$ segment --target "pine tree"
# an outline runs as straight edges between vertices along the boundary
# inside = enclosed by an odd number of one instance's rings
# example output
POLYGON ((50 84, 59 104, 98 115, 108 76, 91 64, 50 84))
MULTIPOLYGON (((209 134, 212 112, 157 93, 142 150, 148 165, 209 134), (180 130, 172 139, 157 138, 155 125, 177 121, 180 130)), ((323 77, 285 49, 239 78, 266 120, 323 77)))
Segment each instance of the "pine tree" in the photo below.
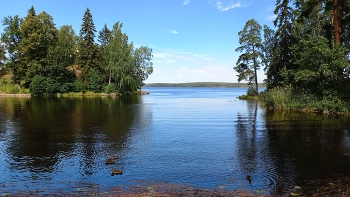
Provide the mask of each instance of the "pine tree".
POLYGON ((109 29, 108 28, 106 24, 105 24, 103 28, 99 32, 98 40, 100 44, 99 47, 101 55, 101 58, 100 65, 102 68, 103 72, 108 79, 108 84, 111 84, 111 71, 108 67, 108 56, 110 44, 110 39, 111 30, 109 29))
POLYGON ((293 9, 289 5, 289 0, 277 0, 276 7, 274 12, 278 17, 274 20, 274 24, 277 29, 275 35, 275 41, 273 49, 274 52, 267 72, 267 80, 266 78, 267 87, 270 88, 276 87, 288 83, 289 79, 284 77, 282 73, 285 69, 286 70, 296 69, 291 61, 291 51, 289 47, 292 46, 295 42, 292 35, 293 23, 293 16, 294 18, 293 9))
POLYGON ((243 52, 239 57, 236 64, 235 71, 238 72, 238 81, 246 80, 250 84, 255 84, 255 95, 259 94, 258 93, 258 84, 257 71, 260 66, 260 60, 263 59, 262 48, 261 31, 262 27, 258 22, 253 19, 247 21, 245 26, 243 30, 238 33, 239 37, 239 42, 241 46, 236 49, 236 51, 243 52))
POLYGON ((98 50, 97 45, 96 45, 94 40, 96 31, 92 16, 90 12, 89 8, 87 8, 83 16, 83 22, 81 26, 80 35, 80 39, 78 47, 77 60, 76 64, 77 62, 78 66, 80 66, 82 70, 82 74, 81 76, 84 81, 88 81, 88 76, 92 69, 94 69, 98 70, 98 59, 99 61, 98 55, 99 57, 98 50))

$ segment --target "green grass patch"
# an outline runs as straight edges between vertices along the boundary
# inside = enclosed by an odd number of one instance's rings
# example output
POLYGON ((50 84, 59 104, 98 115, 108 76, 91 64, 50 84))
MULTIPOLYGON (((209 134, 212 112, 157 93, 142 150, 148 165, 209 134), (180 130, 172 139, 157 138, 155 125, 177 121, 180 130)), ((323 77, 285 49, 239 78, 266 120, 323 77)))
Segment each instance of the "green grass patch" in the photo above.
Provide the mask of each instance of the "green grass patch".
POLYGON ((242 100, 256 100, 259 98, 257 96, 253 96, 245 95, 245 94, 238 97, 238 98, 242 100))
POLYGON ((350 105, 348 101, 344 101, 337 98, 320 98, 316 96, 311 94, 306 90, 297 90, 287 87, 289 88, 278 88, 267 90, 259 94, 259 100, 262 101, 263 106, 270 108, 281 110, 285 109, 297 111, 316 112, 326 114, 331 114, 340 113, 345 114, 349 113, 350 105))

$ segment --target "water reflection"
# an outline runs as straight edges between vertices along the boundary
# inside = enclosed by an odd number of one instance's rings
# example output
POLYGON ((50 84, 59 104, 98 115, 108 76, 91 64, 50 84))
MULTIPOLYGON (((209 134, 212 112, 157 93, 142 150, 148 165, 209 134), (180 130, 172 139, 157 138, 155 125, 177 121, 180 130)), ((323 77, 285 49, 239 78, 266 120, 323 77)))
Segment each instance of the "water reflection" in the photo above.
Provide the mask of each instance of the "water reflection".
POLYGON ((246 113, 242 114, 239 111, 237 115, 236 131, 237 141, 238 141, 237 146, 238 154, 237 152, 240 167, 246 172, 249 173, 256 171, 257 165, 257 153, 258 151, 256 135, 256 125, 257 115, 258 101, 251 101, 246 103, 248 109, 246 113))
POLYGON ((350 126, 349 117, 324 116, 315 114, 296 113, 286 111, 282 112, 265 110, 260 110, 258 102, 252 101, 247 101, 246 104, 247 111, 237 111, 237 118, 235 124, 235 129, 237 140, 237 156, 239 167, 245 173, 253 176, 252 186, 255 188, 265 188, 264 185, 275 190, 279 194, 284 194, 297 185, 302 185, 305 180, 334 177, 335 176, 348 174, 350 171, 349 161, 350 135, 349 130, 350 126))
POLYGON ((28 187, 40 190, 56 188, 71 192, 81 188, 81 183, 96 188, 135 185, 141 180, 186 184, 198 187, 214 189, 240 189, 263 190, 274 189, 278 194, 283 194, 296 185, 303 184, 302 180, 329 177, 339 174, 350 173, 350 145, 350 118, 299 113, 266 111, 255 101, 242 101, 233 99, 243 90, 227 89, 155 89, 149 95, 129 97, 75 98, 0 98, 0 169, 4 178, 0 180, 0 191, 21 191, 28 187), (105 165, 105 159, 110 155, 120 155, 115 165, 105 165), (112 167, 126 172, 121 176, 109 176, 112 167), (252 185, 245 178, 247 173, 253 177, 252 185))
POLYGON ((320 115, 288 112, 280 112, 266 111, 266 126, 268 141, 268 148, 269 156, 278 176, 278 189, 281 191, 285 190, 298 184, 302 184, 303 180, 331 177, 341 174, 346 174, 350 172, 350 168, 347 164, 350 160, 349 156, 345 154, 349 151, 349 144, 347 139, 349 139, 349 123, 348 118, 344 117, 324 116, 320 115))
POLYGON ((10 170, 3 181, 14 182, 18 182, 32 179, 40 175, 40 179, 47 177, 50 179, 55 179, 49 174, 62 173, 58 176, 65 176, 62 172, 71 177, 77 178, 76 173, 80 173, 83 179, 92 175, 100 173, 101 170, 106 168, 103 161, 109 155, 114 155, 123 154, 123 150, 129 145, 136 118, 148 117, 152 116, 138 113, 150 113, 142 108, 135 108, 134 106, 139 104, 140 100, 140 95, 128 98, 124 97, 84 98, 43 98, 39 97, 27 98, 0 98, 0 145, 4 152, 0 154, 0 159, 6 161, 1 169, 5 171, 10 170))

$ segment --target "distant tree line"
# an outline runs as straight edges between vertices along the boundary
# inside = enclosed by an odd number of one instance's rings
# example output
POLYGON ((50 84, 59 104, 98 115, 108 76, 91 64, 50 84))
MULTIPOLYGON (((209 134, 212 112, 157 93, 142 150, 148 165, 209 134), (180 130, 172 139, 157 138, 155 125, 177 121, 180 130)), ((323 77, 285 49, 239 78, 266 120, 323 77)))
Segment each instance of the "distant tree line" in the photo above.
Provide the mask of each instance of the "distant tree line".
POLYGON ((26 17, 20 18, 18 15, 5 17, 2 21, 2 25, 6 27, 1 35, 0 56, 0 69, 8 69, 12 75, 12 82, 16 84, 20 87, 30 88, 31 93, 36 94, 42 94, 46 93, 50 94, 70 92, 82 92, 86 91, 99 92, 103 91, 107 93, 118 92, 124 94, 130 94, 140 89, 143 83, 153 71, 152 56, 152 49, 145 46, 135 48, 132 42, 130 43, 126 34, 122 32, 123 23, 116 22, 110 30, 106 24, 98 33, 96 43, 96 30, 90 10, 87 8, 83 16, 79 35, 76 35, 71 25, 65 25, 57 29, 54 24, 53 17, 44 11, 37 15, 33 5, 28 11, 26 17))
MULTIPOLYGON (((144 87, 226 87, 238 87, 236 88, 245 87, 250 87, 245 83, 235 83, 217 82, 191 82, 187 83, 149 83, 144 85, 144 87)), ((264 87, 264 84, 262 83, 258 83, 259 87, 264 87)))

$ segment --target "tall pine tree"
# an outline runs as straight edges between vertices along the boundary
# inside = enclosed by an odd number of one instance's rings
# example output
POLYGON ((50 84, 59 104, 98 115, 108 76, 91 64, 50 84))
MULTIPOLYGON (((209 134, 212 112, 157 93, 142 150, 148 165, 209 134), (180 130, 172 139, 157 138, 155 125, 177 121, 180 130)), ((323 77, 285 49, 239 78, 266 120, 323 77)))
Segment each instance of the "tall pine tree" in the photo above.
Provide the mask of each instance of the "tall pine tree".
POLYGON ((77 60, 76 62, 77 64, 82 70, 81 76, 84 81, 88 81, 89 74, 93 69, 97 70, 99 62, 98 63, 99 57, 98 49, 94 39, 96 30, 95 27, 93 20, 92 15, 89 8, 87 8, 83 16, 83 22, 81 26, 80 35, 80 40, 78 46, 77 60))
POLYGON ((253 19, 247 21, 245 25, 243 30, 238 33, 239 37, 239 42, 241 46, 236 49, 236 51, 243 52, 239 57, 236 64, 235 71, 238 72, 238 81, 246 80, 251 84, 255 84, 255 95, 259 94, 258 93, 258 84, 257 71, 260 66, 260 60, 263 59, 262 48, 261 31, 262 27, 258 22, 253 19))
POLYGON ((277 16, 275 20, 274 19, 274 24, 277 29, 275 33, 275 41, 273 49, 274 53, 271 60, 267 73, 267 77, 266 81, 267 83, 267 87, 270 88, 276 87, 284 84, 288 84, 290 79, 284 77, 282 72, 290 70, 295 68, 293 64, 290 60, 291 60, 291 52, 290 48, 295 42, 292 35, 293 23, 293 16, 294 18, 293 10, 290 6, 290 0, 277 0, 276 5, 274 12, 277 16))

